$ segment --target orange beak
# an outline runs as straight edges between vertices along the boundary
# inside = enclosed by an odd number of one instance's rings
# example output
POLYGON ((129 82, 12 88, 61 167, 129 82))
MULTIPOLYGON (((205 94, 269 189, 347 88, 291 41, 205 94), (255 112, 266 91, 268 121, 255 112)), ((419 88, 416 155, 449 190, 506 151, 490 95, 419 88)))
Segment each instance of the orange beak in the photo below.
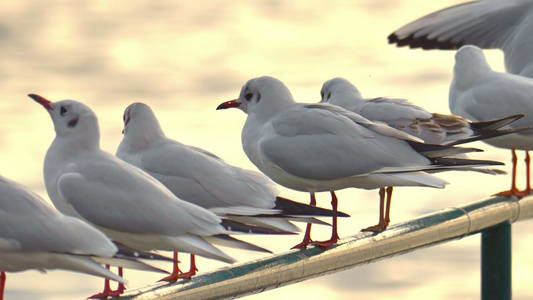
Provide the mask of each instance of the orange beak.
POLYGON ((235 101, 238 99, 234 99, 234 100, 227 101, 220 104, 216 109, 216 110, 225 109, 236 107, 238 107, 242 104, 235 101))
POLYGON ((38 103, 45 107, 47 110, 51 110, 52 108, 50 105, 51 101, 48 100, 38 95, 34 94, 29 94, 28 96, 38 103))

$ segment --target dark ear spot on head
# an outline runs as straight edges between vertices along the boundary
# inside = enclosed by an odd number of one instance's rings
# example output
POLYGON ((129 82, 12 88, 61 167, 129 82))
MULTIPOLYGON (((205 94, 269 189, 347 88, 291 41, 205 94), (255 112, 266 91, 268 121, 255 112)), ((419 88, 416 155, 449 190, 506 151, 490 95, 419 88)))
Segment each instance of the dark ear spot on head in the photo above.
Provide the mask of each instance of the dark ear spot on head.
POLYGON ((261 94, 259 92, 257 98, 256 103, 258 103, 259 102, 261 98, 261 94))
POLYGON ((67 125, 67 126, 71 128, 76 126, 78 122, 78 118, 77 118, 70 120, 67 125))

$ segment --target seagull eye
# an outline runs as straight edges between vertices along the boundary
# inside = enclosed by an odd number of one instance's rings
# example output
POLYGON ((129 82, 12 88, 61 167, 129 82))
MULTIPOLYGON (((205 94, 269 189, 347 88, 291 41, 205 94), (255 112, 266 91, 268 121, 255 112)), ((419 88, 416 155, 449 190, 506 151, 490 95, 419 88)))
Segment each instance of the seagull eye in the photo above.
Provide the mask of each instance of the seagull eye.
POLYGON ((249 92, 245 94, 245 97, 247 101, 250 101, 253 96, 253 94, 249 92))
POLYGON ((68 110, 66 106, 62 106, 60 109, 60 115, 62 116, 66 113, 67 113, 68 110))

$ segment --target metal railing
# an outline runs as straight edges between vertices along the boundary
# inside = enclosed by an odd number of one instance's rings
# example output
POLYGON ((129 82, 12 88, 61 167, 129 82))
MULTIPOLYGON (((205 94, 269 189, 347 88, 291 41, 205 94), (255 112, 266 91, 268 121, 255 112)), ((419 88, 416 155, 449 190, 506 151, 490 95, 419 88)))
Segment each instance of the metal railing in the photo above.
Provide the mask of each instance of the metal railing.
POLYGON ((384 232, 377 234, 362 232, 344 240, 328 249, 314 247, 304 250, 294 250, 253 261, 233 265, 198 275, 187 281, 179 281, 174 284, 152 286, 130 291, 121 298, 138 300, 157 299, 213 299, 236 298, 295 283, 316 277, 337 272, 390 257, 482 232, 482 292, 482 299, 511 299, 511 223, 533 217, 533 197, 529 196, 521 199, 502 197, 494 197, 453 208, 449 208, 402 223, 391 226, 384 232))

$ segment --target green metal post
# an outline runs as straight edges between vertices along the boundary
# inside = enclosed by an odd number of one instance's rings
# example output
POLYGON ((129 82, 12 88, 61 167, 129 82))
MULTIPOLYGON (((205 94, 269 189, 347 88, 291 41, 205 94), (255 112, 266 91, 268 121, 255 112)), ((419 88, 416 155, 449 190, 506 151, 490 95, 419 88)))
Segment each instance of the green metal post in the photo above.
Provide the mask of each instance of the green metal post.
POLYGON ((481 300, 510 300, 512 296, 511 263, 511 225, 508 221, 483 231, 482 230, 481 243, 481 300))

